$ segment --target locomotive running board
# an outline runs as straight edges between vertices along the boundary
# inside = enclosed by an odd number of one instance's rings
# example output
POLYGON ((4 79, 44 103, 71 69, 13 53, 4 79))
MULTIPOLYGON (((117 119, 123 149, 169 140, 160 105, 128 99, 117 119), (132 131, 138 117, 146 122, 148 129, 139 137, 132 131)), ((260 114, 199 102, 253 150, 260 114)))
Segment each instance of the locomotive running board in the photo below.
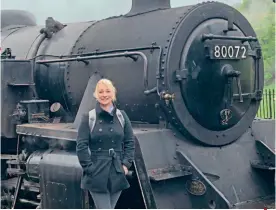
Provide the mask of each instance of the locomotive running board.
POLYGON ((191 201, 197 206, 193 206, 193 208, 203 208, 207 206, 211 208, 227 209, 230 208, 230 203, 220 191, 209 181, 206 177, 196 166, 182 151, 177 151, 176 150, 179 161, 186 165, 191 166, 193 175, 192 179, 187 180, 186 185, 187 192, 188 191, 191 195, 190 197, 191 201))
POLYGON ((145 164, 141 150, 139 143, 139 142, 136 138, 135 140, 135 162, 134 160, 135 171, 137 176, 141 191, 142 196, 146 209, 154 209, 158 208, 156 206, 155 200, 153 195, 153 191, 151 187, 150 181, 147 175, 147 171, 145 165, 145 164))
MULTIPOLYGON (((150 199, 154 199, 157 208, 166 209, 172 209, 179 208, 183 209, 200 208, 241 208, 246 206, 247 204, 268 206, 271 203, 269 197, 274 195, 274 185, 270 183, 273 177, 269 176, 264 177, 262 171, 264 171, 268 176, 268 172, 264 170, 256 170, 250 165, 250 161, 258 159, 255 142, 258 138, 267 144, 265 145, 271 145, 271 132, 272 126, 270 121, 264 122, 254 121, 252 127, 237 140, 231 144, 221 147, 210 147, 201 145, 184 137, 175 130, 155 128, 135 128, 134 133, 139 143, 139 155, 143 163, 143 173, 137 175, 137 179, 149 177, 145 184, 150 184, 150 199), (252 131, 257 132, 265 139, 252 137, 252 131), (180 172, 179 168, 185 168, 180 172), (157 174, 151 173, 157 170, 157 174), (174 168, 170 170, 167 169, 174 168)), ((138 174, 141 166, 136 163, 136 169, 138 174)), ((145 192, 144 196, 148 198, 147 189, 140 189, 145 192)), ((139 188, 144 188, 141 184, 139 188)))
POLYGON ((213 174, 201 172, 196 166, 182 151, 176 151, 177 156, 170 156, 176 152, 173 147, 174 141, 171 136, 172 132, 166 129, 154 129, 135 129, 134 132, 137 139, 136 144, 135 161, 134 163, 137 177, 141 190, 144 203, 146 208, 159 208, 163 209, 184 208, 230 208, 230 203, 225 197, 211 182, 220 178, 213 174), (149 149, 154 147, 154 151, 149 149))
POLYGON ((259 156, 259 160, 252 160, 251 162, 251 166, 256 169, 271 171, 275 171, 275 152, 266 144, 262 141, 261 140, 257 140, 255 141, 257 152, 257 153, 259 156))

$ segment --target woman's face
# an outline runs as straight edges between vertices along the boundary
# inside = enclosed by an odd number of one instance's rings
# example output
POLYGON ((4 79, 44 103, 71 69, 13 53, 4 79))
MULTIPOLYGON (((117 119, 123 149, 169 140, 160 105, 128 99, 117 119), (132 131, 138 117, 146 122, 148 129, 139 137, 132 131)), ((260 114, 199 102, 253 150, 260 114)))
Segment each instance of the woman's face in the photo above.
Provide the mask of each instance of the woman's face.
POLYGON ((108 85, 103 84, 99 84, 98 89, 98 100, 100 104, 105 105, 110 105, 112 102, 113 93, 112 89, 107 86, 108 85))

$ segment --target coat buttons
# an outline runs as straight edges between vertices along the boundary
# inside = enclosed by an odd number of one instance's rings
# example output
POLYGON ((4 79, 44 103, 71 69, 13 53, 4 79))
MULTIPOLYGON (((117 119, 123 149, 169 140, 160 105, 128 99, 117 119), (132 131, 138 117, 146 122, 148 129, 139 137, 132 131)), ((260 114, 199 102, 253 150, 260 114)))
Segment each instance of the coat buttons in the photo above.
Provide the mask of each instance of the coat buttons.
POLYGON ((102 142, 101 138, 99 141, 100 142, 102 142))
POLYGON ((98 148, 98 151, 101 151, 101 148, 98 148))
POLYGON ((110 131, 113 132, 113 129, 111 127, 110 131))
POLYGON ((100 120, 99 122, 101 125, 102 121, 102 120, 100 120))
POLYGON ((102 128, 100 128, 99 131, 102 132, 102 128))

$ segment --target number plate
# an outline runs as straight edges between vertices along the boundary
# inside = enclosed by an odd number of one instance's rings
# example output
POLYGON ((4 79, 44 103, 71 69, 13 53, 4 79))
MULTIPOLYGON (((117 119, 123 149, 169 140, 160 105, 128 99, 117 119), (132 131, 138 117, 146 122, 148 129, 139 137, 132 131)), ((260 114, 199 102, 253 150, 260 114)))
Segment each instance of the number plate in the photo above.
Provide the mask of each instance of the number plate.
POLYGON ((210 49, 210 59, 246 59, 248 55, 248 46, 246 45, 236 45, 218 44, 213 44, 215 45, 211 45, 209 49, 210 49))

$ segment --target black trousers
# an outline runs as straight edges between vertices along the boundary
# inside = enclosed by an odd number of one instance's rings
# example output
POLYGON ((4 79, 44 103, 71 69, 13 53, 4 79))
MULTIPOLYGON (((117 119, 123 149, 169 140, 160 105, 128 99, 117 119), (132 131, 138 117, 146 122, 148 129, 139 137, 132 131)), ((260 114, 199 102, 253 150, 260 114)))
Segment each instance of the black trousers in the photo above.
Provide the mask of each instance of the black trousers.
POLYGON ((114 209, 119 198, 121 194, 121 191, 117 192, 113 194, 107 193, 103 193, 93 192, 89 191, 93 199, 95 205, 97 209, 114 209))

